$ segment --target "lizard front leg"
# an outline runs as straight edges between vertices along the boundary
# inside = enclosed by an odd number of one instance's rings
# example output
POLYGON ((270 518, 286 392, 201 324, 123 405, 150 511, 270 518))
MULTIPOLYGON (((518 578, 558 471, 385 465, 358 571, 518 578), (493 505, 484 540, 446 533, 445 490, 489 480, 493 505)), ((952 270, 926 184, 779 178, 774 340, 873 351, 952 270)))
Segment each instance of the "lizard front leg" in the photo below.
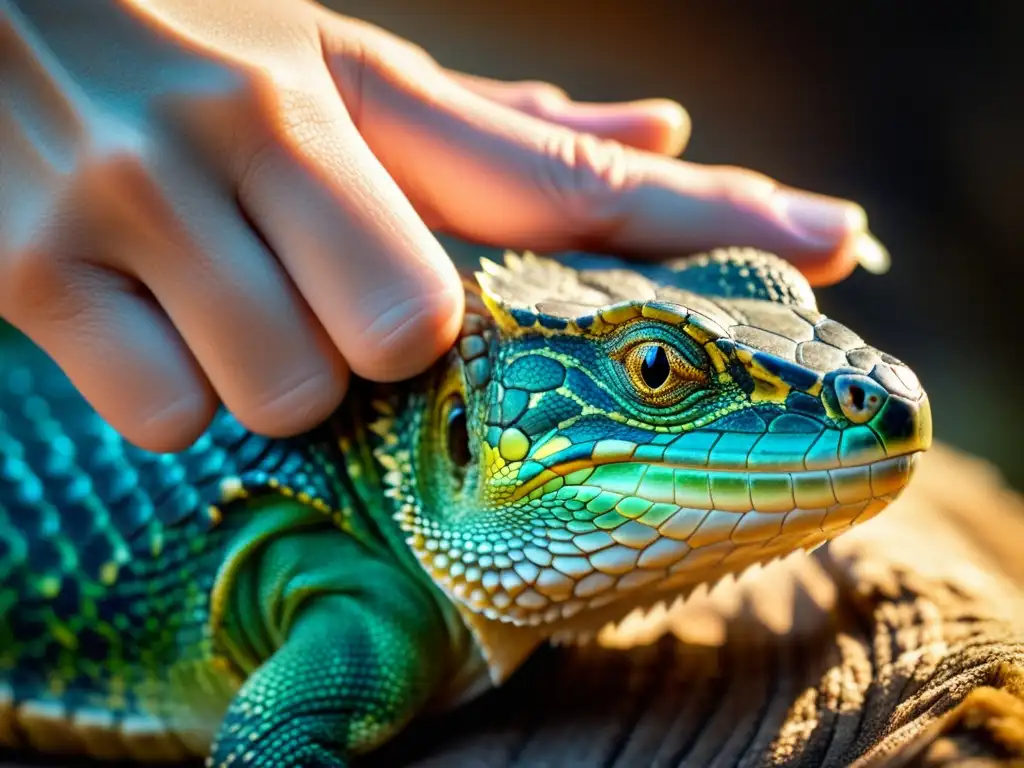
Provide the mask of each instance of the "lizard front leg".
POLYGON ((345 766, 349 755, 372 749, 401 728, 415 713, 432 691, 433 675, 417 647, 415 634, 344 597, 321 597, 297 621, 287 642, 246 681, 229 708, 212 751, 211 765, 292 766, 345 766))
POLYGON ((268 659, 252 671, 230 705, 211 750, 208 766, 346 766, 350 757, 376 747, 400 730, 437 690, 445 676, 451 654, 443 621, 424 588, 398 567, 367 555, 337 532, 321 531, 295 535, 270 545, 260 559, 257 591, 239 589, 250 609, 246 615, 236 599, 236 610, 249 626, 262 625, 246 639, 249 646, 277 646, 268 659))

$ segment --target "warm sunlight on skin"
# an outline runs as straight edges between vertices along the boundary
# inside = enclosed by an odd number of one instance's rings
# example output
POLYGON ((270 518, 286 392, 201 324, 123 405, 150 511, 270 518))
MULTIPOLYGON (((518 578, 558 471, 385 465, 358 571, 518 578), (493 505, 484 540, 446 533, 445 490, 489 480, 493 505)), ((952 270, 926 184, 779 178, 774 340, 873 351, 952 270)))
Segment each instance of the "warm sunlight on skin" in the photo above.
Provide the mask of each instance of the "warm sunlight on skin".
POLYGON ((152 450, 180 449, 199 436, 220 400, 249 428, 272 436, 296 433, 321 421, 341 401, 350 373, 384 382, 419 374, 452 344, 460 324, 464 299, 456 272, 430 229, 507 247, 676 254, 725 244, 758 246, 791 258, 816 284, 837 281, 857 262, 879 266, 885 254, 869 235, 863 209, 852 203, 789 189, 749 170, 694 165, 675 159, 689 136, 689 118, 679 105, 660 99, 601 105, 576 102, 546 83, 502 83, 447 70, 410 42, 302 0, 0 0, 0 314, 46 350, 105 418, 129 439, 152 450))

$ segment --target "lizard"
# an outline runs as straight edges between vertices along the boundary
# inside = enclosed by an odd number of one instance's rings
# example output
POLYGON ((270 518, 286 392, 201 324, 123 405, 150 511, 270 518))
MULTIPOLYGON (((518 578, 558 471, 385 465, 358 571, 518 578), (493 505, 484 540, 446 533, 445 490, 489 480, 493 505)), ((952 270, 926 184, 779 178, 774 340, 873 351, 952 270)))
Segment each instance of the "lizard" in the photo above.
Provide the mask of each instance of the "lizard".
POLYGON ((656 606, 758 564, 817 547, 877 515, 903 491, 933 436, 929 398, 911 369, 819 311, 814 293, 801 272, 778 256, 747 248, 724 248, 649 265, 581 255, 559 259, 509 252, 465 277, 467 307, 460 339, 427 373, 399 385, 356 382, 342 407, 321 426, 295 438, 271 439, 248 431, 224 409, 190 449, 158 455, 131 446, 94 412, 44 354, 24 340, 5 343, 0 371, 0 744, 51 753, 150 761, 205 756, 210 766, 343 766, 390 740, 418 716, 459 706, 505 681, 541 644, 583 638, 636 610, 656 606))

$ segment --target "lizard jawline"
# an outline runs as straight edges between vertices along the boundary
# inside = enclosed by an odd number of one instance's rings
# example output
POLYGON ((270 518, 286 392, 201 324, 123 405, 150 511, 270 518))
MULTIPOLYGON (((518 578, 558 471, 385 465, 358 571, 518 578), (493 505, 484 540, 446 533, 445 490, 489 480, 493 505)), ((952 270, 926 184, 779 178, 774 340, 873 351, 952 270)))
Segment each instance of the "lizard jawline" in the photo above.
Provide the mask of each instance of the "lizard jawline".
MULTIPOLYGON (((598 561, 603 553, 615 549, 634 562, 608 569, 592 563, 587 573, 571 577, 551 565, 557 561, 548 553, 547 564, 537 564, 537 556, 518 560, 509 568, 492 567, 489 560, 475 559, 467 566, 458 553, 443 549, 449 545, 418 525, 415 519, 400 516, 401 525, 410 535, 408 543, 431 578, 450 598, 471 612, 508 625, 537 628, 546 635, 567 629, 594 630, 611 621, 616 621, 638 607, 687 594, 701 584, 707 584, 800 550, 811 550, 882 511, 906 486, 916 463, 916 453, 858 466, 858 472, 869 474, 873 467, 896 464, 898 482, 872 491, 869 483, 864 496, 835 503, 830 507, 767 513, 749 509, 745 512, 719 512, 719 519, 729 516, 741 518, 732 531, 708 543, 697 543, 699 528, 680 539, 664 534, 665 523, 644 548, 628 547, 618 542, 585 556, 598 561), (654 546, 676 547, 685 554, 645 569, 642 554, 654 546), (763 522, 771 517, 778 521, 778 531, 771 535, 740 531, 743 519, 763 522), (601 590, 581 589, 587 580, 603 582, 601 590), (792 529, 783 528, 783 521, 792 513, 798 513, 792 529)), ((702 513, 709 519, 717 510, 679 510, 683 513, 702 513)), ((543 549, 545 543, 534 541, 533 550, 543 549)))

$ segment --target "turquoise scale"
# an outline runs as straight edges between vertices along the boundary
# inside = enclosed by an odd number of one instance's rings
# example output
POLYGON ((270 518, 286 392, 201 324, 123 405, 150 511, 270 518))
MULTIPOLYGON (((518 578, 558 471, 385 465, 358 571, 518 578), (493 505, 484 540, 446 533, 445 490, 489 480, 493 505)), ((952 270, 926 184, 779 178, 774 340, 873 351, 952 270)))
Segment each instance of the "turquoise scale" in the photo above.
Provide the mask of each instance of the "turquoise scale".
POLYGON ((203 653, 208 596, 230 535, 244 522, 244 515, 230 515, 230 505, 211 513, 222 502, 222 479, 232 478, 251 495, 260 494, 271 480, 337 508, 344 492, 337 486, 333 469, 341 459, 326 431, 290 440, 270 440, 249 432, 223 410, 196 443, 183 452, 166 456, 143 451, 125 442, 85 403, 49 359, 25 343, 6 343, 0 381, 0 684, 12 687, 15 701, 46 700, 57 676, 66 690, 60 698, 72 709, 94 705, 105 709, 112 675, 127 681, 124 715, 133 711, 131 681, 163 672, 174 662, 203 653))

